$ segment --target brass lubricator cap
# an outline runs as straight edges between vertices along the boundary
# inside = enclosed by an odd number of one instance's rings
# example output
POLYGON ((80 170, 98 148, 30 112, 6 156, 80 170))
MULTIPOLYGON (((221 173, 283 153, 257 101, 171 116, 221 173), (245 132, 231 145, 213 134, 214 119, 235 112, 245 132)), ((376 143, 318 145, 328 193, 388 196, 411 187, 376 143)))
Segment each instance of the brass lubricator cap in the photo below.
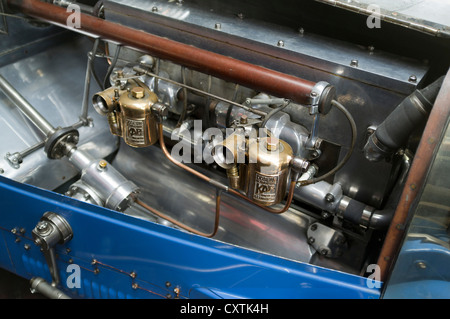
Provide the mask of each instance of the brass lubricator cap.
POLYGON ((134 98, 139 99, 143 98, 145 94, 145 92, 144 88, 140 87, 134 87, 133 89, 132 87, 131 93, 134 98))
POLYGON ((278 149, 279 141, 278 139, 273 137, 268 137, 266 141, 266 149, 269 151, 276 151, 278 149))

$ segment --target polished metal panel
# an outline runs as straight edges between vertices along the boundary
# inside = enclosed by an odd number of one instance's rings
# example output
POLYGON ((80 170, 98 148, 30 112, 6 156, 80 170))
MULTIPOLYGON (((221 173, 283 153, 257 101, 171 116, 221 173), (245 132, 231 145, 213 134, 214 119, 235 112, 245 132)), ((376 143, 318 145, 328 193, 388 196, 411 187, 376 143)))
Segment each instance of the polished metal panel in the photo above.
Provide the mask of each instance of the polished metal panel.
MULTIPOLYGON (((74 41, 55 46, 42 53, 37 54, 0 68, 0 74, 54 127, 66 127, 74 124, 79 121, 87 56, 92 44, 88 39, 75 39, 74 41)), ((0 92, 0 166, 3 176, 22 182, 48 189, 55 189, 77 175, 79 171, 65 158, 58 160, 49 160, 42 147, 23 159, 18 168, 14 168, 4 156, 8 153, 13 153, 22 151, 44 139, 43 135, 4 94, 0 92)), ((116 138, 109 133, 106 120, 96 113, 91 107, 88 114, 92 119, 92 126, 80 127, 80 148, 86 151, 95 158, 102 158, 112 153, 116 148, 116 138)), ((94 81, 91 81, 91 93, 99 90, 94 81)))
MULTIPOLYGON (((363 80, 367 83, 384 87, 390 85, 391 89, 403 92, 408 91, 420 82, 427 70, 425 66, 382 52, 369 50, 358 46, 308 33, 300 33, 296 30, 282 26, 282 24, 271 24, 264 22, 264 13, 258 18, 258 12, 252 12, 252 18, 240 18, 228 12, 214 12, 215 1, 198 3, 157 0, 150 1, 140 0, 105 0, 105 18, 117 22, 126 22, 127 25, 165 36, 184 43, 188 42, 215 52, 239 54, 236 58, 247 59, 261 59, 260 53, 272 55, 272 59, 267 67, 276 69, 281 67, 283 62, 297 62, 298 64, 279 70, 306 78, 315 81, 325 80, 317 77, 317 71, 331 72, 342 77, 363 80), (416 83, 409 82, 410 74, 416 75, 416 83), (358 68, 351 65, 352 59, 358 61, 358 68), (216 22, 220 22, 221 29, 215 28, 216 22), (239 53, 239 49, 245 49, 246 53, 239 53), (278 57, 278 61, 274 61, 273 57, 278 57), (281 38, 283 45, 278 45, 281 38), (156 7, 157 11, 151 10, 156 7)), ((241 8, 227 8, 231 11, 237 11, 241 8)))
MULTIPOLYGON (((201 231, 208 231, 213 228, 215 207, 215 192, 214 187, 169 162, 157 147, 134 149, 122 142, 118 154, 112 164, 127 178, 134 181, 141 190, 140 200, 169 216, 201 231)), ((310 222, 311 218, 292 209, 281 215, 271 214, 252 204, 226 193, 222 193, 221 215, 219 230, 213 239, 303 262, 309 262, 312 256, 312 251, 306 240, 306 230, 310 222)), ((125 212, 130 214, 144 216, 143 212, 131 209, 125 212)), ((215 176, 220 181, 227 184, 226 179, 215 176)), ((156 220, 151 215, 149 220, 156 220)))
POLYGON ((31 24, 22 18, 7 17, 0 17, 0 29, 1 27, 3 18, 7 26, 7 35, 2 35, 0 31, 0 67, 30 56, 36 53, 44 51, 48 46, 58 42, 62 42, 67 39, 67 31, 64 31, 56 27, 41 23, 37 23, 31 24))
POLYGON ((425 1, 419 0, 403 0, 399 1, 381 0, 360 0, 356 1, 342 0, 315 0, 317 1, 336 6, 351 11, 363 14, 370 15, 374 14, 373 7, 379 12, 379 18, 383 21, 394 23, 404 27, 412 29, 437 36, 450 37, 450 1, 446 0, 429 0, 425 1))

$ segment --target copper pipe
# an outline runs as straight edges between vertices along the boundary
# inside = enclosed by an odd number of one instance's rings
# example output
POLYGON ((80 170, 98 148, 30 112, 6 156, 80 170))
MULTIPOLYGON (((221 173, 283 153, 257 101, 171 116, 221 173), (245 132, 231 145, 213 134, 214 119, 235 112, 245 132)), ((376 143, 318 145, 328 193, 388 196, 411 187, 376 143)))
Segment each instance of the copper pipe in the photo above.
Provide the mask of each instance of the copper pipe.
POLYGON ((381 273, 381 281, 386 281, 390 273, 396 257, 401 247, 401 244, 405 235, 408 217, 415 207, 414 203, 424 184, 428 171, 443 135, 450 113, 450 69, 446 76, 431 112, 415 156, 399 202, 396 209, 377 262, 380 267, 381 273))
POLYGON ((205 233, 197 230, 180 222, 175 219, 168 216, 155 209, 139 200, 140 199, 136 200, 136 203, 152 213, 186 230, 195 234, 209 238, 215 236, 218 230, 219 225, 220 213, 220 207, 221 199, 220 190, 217 190, 216 196, 216 200, 215 219, 213 231, 210 233, 205 233))
POLYGON ((163 127, 162 123, 159 123, 158 126, 159 136, 159 140, 161 148, 164 154, 171 162, 198 177, 201 179, 205 180, 207 182, 211 182, 211 178, 201 173, 178 161, 172 157, 165 144, 164 140, 163 127))
POLYGON ((260 91, 292 100, 301 104, 310 104, 310 95, 315 83, 289 75, 219 54, 150 34, 146 32, 108 21, 82 13, 80 15, 81 28, 69 27, 66 22, 71 13, 64 8, 36 0, 7 0, 8 6, 32 17, 39 18, 70 30, 117 42, 127 46, 147 52, 160 58, 166 59, 197 71, 201 72, 260 91))
MULTIPOLYGON (((164 154, 171 162, 180 167, 188 171, 198 177, 210 183, 213 182, 211 178, 197 171, 178 161, 172 157, 165 144, 164 139, 163 131, 163 127, 162 123, 159 123, 158 126, 160 146, 164 154)), ((228 188, 227 191, 255 205, 271 213, 280 214, 288 210, 291 204, 294 194, 296 183, 296 178, 290 184, 290 186, 287 200, 284 207, 280 209, 275 209, 257 204, 247 197, 234 189, 228 188)))

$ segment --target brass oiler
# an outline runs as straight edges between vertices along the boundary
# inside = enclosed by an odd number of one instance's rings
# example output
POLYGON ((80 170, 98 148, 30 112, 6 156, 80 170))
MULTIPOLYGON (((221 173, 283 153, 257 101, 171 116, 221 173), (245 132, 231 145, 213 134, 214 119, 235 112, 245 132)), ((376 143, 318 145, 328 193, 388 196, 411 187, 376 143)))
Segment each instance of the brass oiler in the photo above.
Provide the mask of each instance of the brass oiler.
POLYGON ((215 146, 214 159, 219 166, 226 169, 230 187, 244 192, 249 199, 262 206, 270 206, 281 202, 286 193, 287 183, 289 175, 291 160, 294 158, 293 151, 289 144, 274 137, 249 138, 244 136, 243 134, 233 133, 222 142, 215 146))
POLYGON ((282 201, 286 194, 287 183, 290 169, 290 163, 293 157, 293 151, 289 144, 274 137, 264 137, 250 141, 248 148, 248 164, 244 165, 240 165, 240 175, 245 177, 244 189, 248 197, 260 205, 264 206, 268 206, 276 204, 282 201))
MULTIPOLYGON (((120 132, 122 137, 127 144, 133 147, 145 147, 154 144, 158 139, 156 118, 151 109, 154 104, 158 102, 158 98, 155 93, 146 88, 136 86, 121 94, 118 103, 118 109, 115 113, 116 116, 121 128, 120 132)), ((111 126, 111 131, 113 130, 111 126)))

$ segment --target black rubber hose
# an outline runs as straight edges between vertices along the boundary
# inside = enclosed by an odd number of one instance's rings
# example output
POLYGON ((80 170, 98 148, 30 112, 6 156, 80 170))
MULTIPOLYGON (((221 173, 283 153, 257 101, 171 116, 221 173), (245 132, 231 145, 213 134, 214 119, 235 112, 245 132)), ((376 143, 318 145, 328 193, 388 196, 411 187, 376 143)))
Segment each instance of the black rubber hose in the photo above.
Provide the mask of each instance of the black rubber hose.
POLYGON ((444 75, 423 89, 416 90, 399 104, 389 116, 379 125, 374 134, 376 138, 375 143, 380 148, 384 150, 388 156, 388 154, 396 151, 401 147, 405 145, 412 132, 427 119, 442 84, 444 77, 444 75))

